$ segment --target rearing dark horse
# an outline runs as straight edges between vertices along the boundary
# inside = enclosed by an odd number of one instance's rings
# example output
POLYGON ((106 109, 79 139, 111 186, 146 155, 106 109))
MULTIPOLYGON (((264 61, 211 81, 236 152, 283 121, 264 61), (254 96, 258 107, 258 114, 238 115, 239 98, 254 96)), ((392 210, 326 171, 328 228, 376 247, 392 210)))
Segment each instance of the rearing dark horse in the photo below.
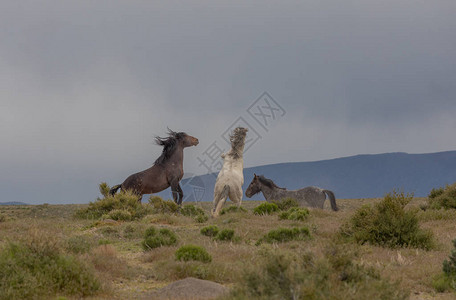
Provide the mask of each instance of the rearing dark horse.
POLYGON ((140 197, 139 202, 143 194, 157 193, 171 186, 174 201, 180 205, 183 199, 183 193, 179 183, 183 176, 183 150, 185 147, 196 146, 199 142, 197 138, 190 136, 183 132, 175 132, 169 129, 167 138, 156 137, 155 142, 159 145, 164 146, 161 156, 155 162, 153 166, 143 171, 133 174, 126 178, 123 183, 115 186, 110 190, 110 194, 114 195, 120 187, 121 191, 131 190, 140 197))

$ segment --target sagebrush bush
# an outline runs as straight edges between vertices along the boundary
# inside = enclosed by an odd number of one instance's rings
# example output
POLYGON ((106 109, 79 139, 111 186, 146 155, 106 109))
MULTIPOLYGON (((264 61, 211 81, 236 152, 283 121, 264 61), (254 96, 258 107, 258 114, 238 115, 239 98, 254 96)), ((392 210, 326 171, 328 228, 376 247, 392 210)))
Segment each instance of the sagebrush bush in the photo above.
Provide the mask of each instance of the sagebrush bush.
POLYGON ((152 206, 154 214, 155 213, 177 213, 179 209, 179 205, 178 205, 174 202, 170 200, 165 201, 159 196, 154 195, 150 196, 150 197, 148 201, 151 206, 152 206))
POLYGON ((217 225, 208 225, 210 226, 203 227, 200 231, 201 234, 207 236, 211 237, 215 237, 219 232, 219 229, 217 225))
POLYGON ((166 228, 163 228, 157 231, 156 227, 150 227, 146 230, 142 244, 143 250, 149 250, 163 246, 169 246, 177 244, 177 236, 170 230, 166 228))
POLYGON ((234 237, 234 230, 232 229, 224 229, 220 231, 219 231, 215 237, 214 238, 215 240, 222 241, 232 241, 234 237))
POLYGON ((453 278, 448 276, 444 273, 439 273, 441 274, 438 274, 432 278, 432 285, 433 287, 436 291, 441 293, 447 291, 455 290, 456 288, 456 280, 453 278))
POLYGON ((194 205, 190 204, 186 204, 180 209, 180 213, 185 216, 194 217, 200 215, 205 215, 205 213, 203 209, 194 205))
POLYGON ((115 209, 104 215, 100 218, 103 219, 110 219, 118 221, 130 221, 132 220, 132 216, 130 212, 128 210, 124 209, 115 209))
POLYGON ((99 190, 103 197, 108 197, 109 195, 110 188, 108 184, 105 182, 103 182, 99 184, 99 190))
MULTIPOLYGON (((147 207, 143 206, 139 200, 138 202, 138 196, 133 193, 129 191, 117 193, 113 196, 109 195, 109 193, 103 198, 99 198, 94 202, 90 202, 87 208, 76 211, 75 217, 87 219, 100 219, 104 215, 108 216, 110 212, 118 210, 122 211, 127 212, 131 215, 131 220, 139 219, 143 217, 150 212, 147 207)), ((105 182, 100 185, 100 191, 102 194, 106 193, 107 188, 109 192, 109 186, 107 186, 105 182)))
POLYGON ((454 247, 452 251, 451 250, 451 255, 449 256, 449 260, 445 260, 443 263, 443 272, 448 276, 454 277, 456 280, 456 239, 452 241, 454 247))
POLYGON ((285 211, 279 214, 279 219, 282 220, 292 220, 303 221, 307 219, 310 213, 308 209, 303 207, 292 207, 285 211))
POLYGON ((297 200, 293 198, 289 197, 288 197, 281 200, 272 200, 271 203, 273 203, 277 205, 279 209, 280 210, 284 211, 294 207, 299 207, 299 204, 297 200))
POLYGON ((139 224, 131 225, 133 224, 127 224, 124 228, 123 227, 122 236, 127 239, 139 238, 143 236, 143 225, 139 224))
POLYGON ((160 224, 164 224, 173 225, 180 224, 183 220, 184 222, 183 218, 179 218, 178 216, 174 214, 164 213, 160 213, 158 214, 153 214, 145 216, 142 221, 147 224, 151 223, 160 224))
POLYGON ((192 217, 195 221, 199 223, 203 223, 207 221, 208 217, 203 209, 199 207, 197 207, 191 204, 186 204, 188 205, 184 205, 180 210, 180 213, 185 216, 192 217))
POLYGON ((456 209, 456 183, 452 184, 453 185, 448 185, 444 188, 432 189, 428 197, 428 203, 430 208, 437 209, 443 208, 448 209, 456 209))
POLYGON ((340 234, 345 237, 362 244, 367 242, 371 244, 392 248, 401 247, 412 247, 426 249, 431 249, 433 246, 433 237, 432 232, 423 230, 419 227, 417 211, 413 210, 405 210, 405 206, 410 202, 413 196, 411 195, 394 191, 386 195, 382 201, 372 206, 365 205, 358 209, 348 222, 342 225, 340 229, 340 234))
POLYGON ((231 294, 223 299, 311 299, 315 300, 338 299, 363 300, 368 299, 401 300, 408 298, 408 292, 402 290, 398 284, 393 284, 381 278, 379 274, 375 269, 359 265, 353 262, 354 257, 351 251, 332 246, 322 258, 317 260, 312 253, 298 254, 279 250, 259 249, 261 260, 255 265, 247 267, 242 278, 231 291, 231 294))
POLYGON ((246 209, 241 206, 239 206, 231 205, 231 206, 223 208, 220 212, 220 215, 223 215, 229 213, 235 213, 240 212, 244 213, 248 212, 247 209, 246 209))
POLYGON ((259 240, 257 241, 256 246, 263 242, 270 243, 279 243, 286 242, 294 240, 305 240, 310 238, 310 232, 307 227, 303 227, 299 228, 295 227, 293 228, 281 228, 275 229, 270 231, 259 240))
POLYGON ((97 228, 97 233, 101 233, 103 236, 108 237, 120 238, 120 233, 118 228, 113 226, 105 226, 98 229, 97 228))
POLYGON ((203 247, 194 245, 185 245, 181 247, 175 252, 175 256, 176 260, 183 261, 199 261, 207 263, 212 261, 212 258, 208 252, 203 247))
POLYGON ((279 210, 277 204, 273 203, 265 202, 267 203, 263 203, 258 206, 254 208, 253 213, 259 215, 269 215, 279 210))
POLYGON ((89 237, 81 235, 75 235, 77 236, 72 236, 67 239, 65 247, 67 251, 76 254, 80 254, 89 252, 89 250, 93 247, 94 243, 93 239, 90 239, 89 237))
POLYGON ((93 271, 81 261, 74 256, 65 254, 52 242, 42 240, 35 244, 27 242, 8 242, 0 251, 0 299, 25 299, 48 298, 56 294, 73 295, 81 297, 92 295, 100 288, 100 284, 93 271))
POLYGON ((208 221, 209 217, 206 215, 199 215, 195 217, 194 220, 198 223, 203 223, 207 221, 208 221))
POLYGON ((438 187, 440 188, 432 188, 432 191, 431 189, 429 196, 428 194, 428 198, 435 198, 443 194, 444 192, 444 188, 442 187, 438 187))
POLYGON ((433 280, 432 284, 436 291, 441 292, 452 290, 456 290, 456 239, 452 241, 454 247, 452 250, 448 260, 445 259, 442 267, 443 273, 437 275, 433 280))
POLYGON ((191 277, 222 283, 231 283, 240 278, 240 274, 238 272, 234 271, 233 266, 227 266, 223 261, 214 260, 210 263, 192 260, 186 261, 181 261, 174 259, 170 260, 162 260, 155 263, 153 268, 154 274, 154 279, 167 282, 174 281, 191 277))

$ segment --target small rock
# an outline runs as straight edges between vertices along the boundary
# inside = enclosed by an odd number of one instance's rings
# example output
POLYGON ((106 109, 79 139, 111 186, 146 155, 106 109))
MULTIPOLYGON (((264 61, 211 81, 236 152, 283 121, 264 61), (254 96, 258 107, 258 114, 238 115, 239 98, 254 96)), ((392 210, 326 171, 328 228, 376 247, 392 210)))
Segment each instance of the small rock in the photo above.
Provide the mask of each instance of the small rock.
POLYGON ((156 291, 147 294, 142 298, 145 300, 159 299, 160 300, 174 300, 178 299, 183 300, 207 300, 214 299, 228 292, 229 290, 228 288, 220 284, 210 281, 189 277, 182 280, 176 281, 156 291))

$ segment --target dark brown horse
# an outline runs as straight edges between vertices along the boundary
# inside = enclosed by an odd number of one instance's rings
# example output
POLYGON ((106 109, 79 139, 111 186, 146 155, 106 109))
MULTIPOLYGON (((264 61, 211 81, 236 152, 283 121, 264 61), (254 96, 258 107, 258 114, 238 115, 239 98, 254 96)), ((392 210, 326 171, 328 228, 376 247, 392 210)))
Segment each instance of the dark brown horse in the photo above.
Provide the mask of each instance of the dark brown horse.
POLYGON ((142 195, 160 192, 171 186, 173 197, 175 202, 180 205, 183 199, 183 193, 179 183, 183 176, 183 150, 185 147, 196 146, 199 142, 197 138, 190 136, 183 132, 175 132, 169 129, 167 138, 156 137, 154 142, 164 147, 161 156, 155 162, 153 166, 143 171, 131 175, 121 184, 115 186, 110 190, 110 194, 114 195, 119 188, 123 191, 130 190, 139 196, 140 202, 142 195))

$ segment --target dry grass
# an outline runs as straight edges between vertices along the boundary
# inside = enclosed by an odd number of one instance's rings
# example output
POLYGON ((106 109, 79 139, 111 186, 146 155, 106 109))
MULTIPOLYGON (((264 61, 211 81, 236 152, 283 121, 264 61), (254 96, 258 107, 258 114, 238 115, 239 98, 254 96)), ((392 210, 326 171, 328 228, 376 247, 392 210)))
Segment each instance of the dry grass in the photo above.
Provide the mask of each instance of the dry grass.
MULTIPOLYGON (((311 252, 319 259, 331 243, 337 242, 337 234, 339 227, 351 217, 357 208, 363 205, 380 201, 380 199, 338 199, 339 212, 334 212, 329 209, 329 205, 323 209, 310 209, 310 216, 304 221, 279 220, 277 213, 270 215, 253 215, 252 210, 261 203, 257 201, 244 201, 242 205, 248 212, 234 212, 225 214, 216 219, 211 218, 203 223, 198 223, 191 218, 179 215, 155 214, 147 216, 141 220, 129 222, 110 222, 94 225, 93 221, 72 218, 75 211, 84 206, 68 205, 8 206, 0 207, 0 215, 6 216, 0 224, 0 246, 11 240, 17 240, 25 235, 30 236, 30 228, 37 228, 55 237, 58 242, 62 243, 73 236, 85 236, 91 241, 90 250, 78 255, 96 268, 99 277, 103 282, 104 290, 97 295, 96 299, 113 299, 139 298, 147 292, 161 287, 173 281, 190 275, 215 281, 231 287, 242 277, 245 266, 257 261, 259 248, 264 247, 299 253, 311 252), (303 227, 309 227, 312 239, 270 245, 254 246, 258 239, 271 230, 280 227, 303 227), (141 243, 145 229, 152 225, 159 228, 169 228, 178 236, 177 245, 170 247, 161 247, 145 252, 141 248, 141 243), (188 262, 176 261, 174 255, 177 249, 186 244, 193 244, 204 247, 212 257, 212 263, 188 262), (201 228, 210 225, 217 225, 220 230, 233 229, 239 240, 234 242, 219 242, 200 233, 201 228)), ((439 211, 429 209, 418 213, 421 227, 432 231, 437 245, 435 249, 428 251, 416 249, 390 249, 369 245, 351 245, 357 252, 356 263, 368 267, 374 267, 382 277, 399 282, 401 289, 410 290, 410 299, 452 299, 456 297, 454 293, 437 293, 432 287, 432 278, 442 272, 442 263, 450 254, 452 247, 452 240, 456 238, 456 214, 453 210, 439 211)), ((407 207, 418 210, 427 201, 422 198, 414 198, 407 207)), ((208 214, 211 208, 211 203, 194 204, 202 208, 208 214)))

